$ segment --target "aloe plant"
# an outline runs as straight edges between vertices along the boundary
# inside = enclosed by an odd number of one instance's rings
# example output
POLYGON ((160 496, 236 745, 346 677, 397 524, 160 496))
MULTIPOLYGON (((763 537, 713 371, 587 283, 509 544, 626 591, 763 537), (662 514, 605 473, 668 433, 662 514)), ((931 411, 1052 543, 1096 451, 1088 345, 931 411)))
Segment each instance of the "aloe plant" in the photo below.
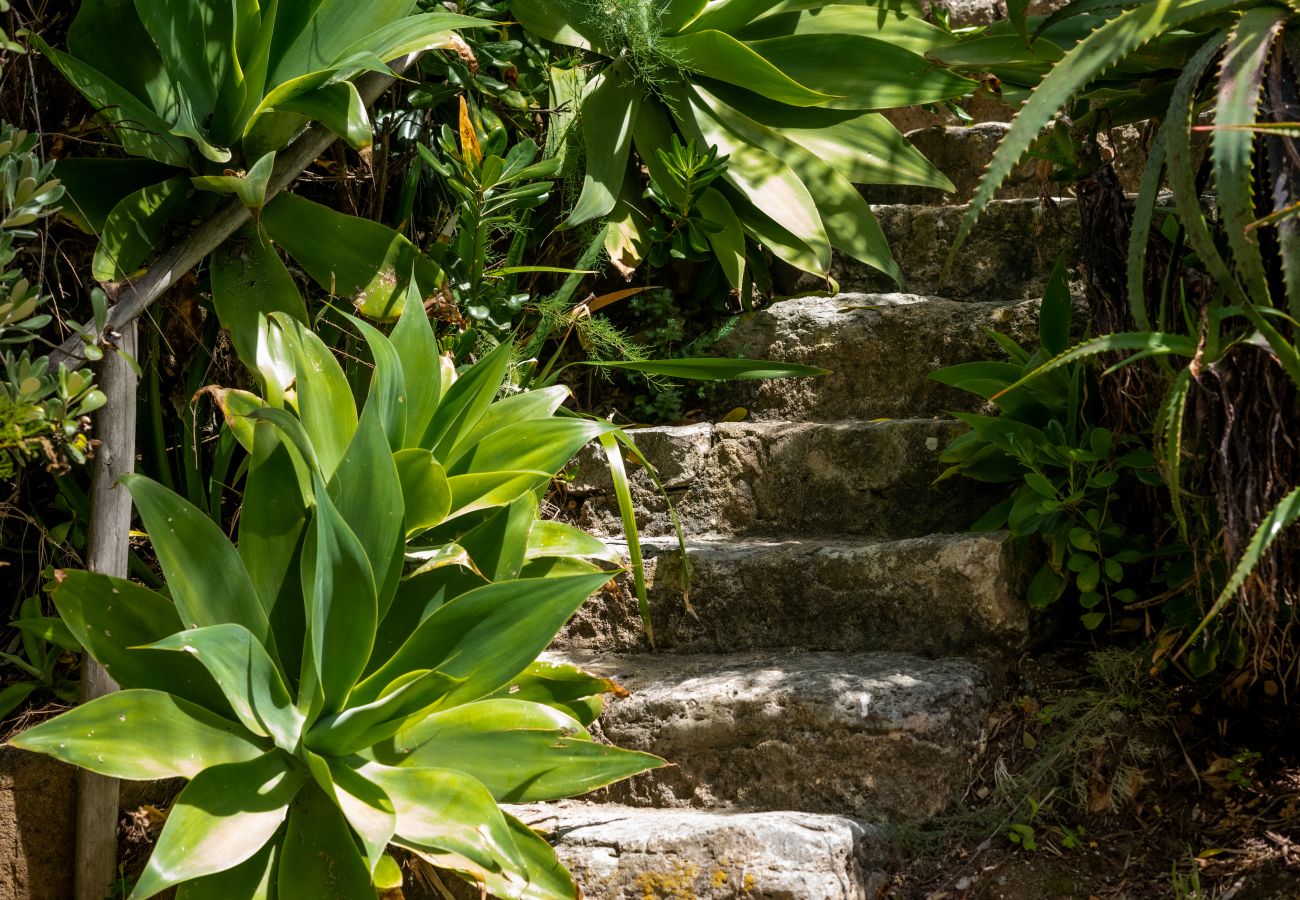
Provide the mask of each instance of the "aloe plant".
MULTIPOLYGON (((1185 533, 1183 474, 1189 397, 1206 371, 1222 367, 1236 355, 1266 347, 1278 372, 1300 390, 1300 357, 1295 320, 1300 304, 1300 225, 1292 214, 1297 207, 1294 153, 1295 123, 1281 121, 1300 79, 1293 52, 1300 17, 1293 4, 1262 0, 1162 0, 1100 4, 1078 0, 1047 19, 1021 19, 1025 45, 1045 53, 1033 40, 1054 29, 1065 34, 1073 21, 1078 42, 1058 48, 1058 61, 1025 75, 1030 94, 997 150, 960 230, 954 254, 1006 176, 1060 109, 1074 100, 1083 119, 1140 108, 1136 98, 1167 97, 1135 206, 1128 250, 1127 294, 1136 331, 1095 337, 1052 358, 1004 389, 1006 394, 1080 359, 1104 353, 1133 352, 1112 369, 1146 358, 1184 358, 1187 366, 1173 370, 1154 423, 1158 456, 1177 520, 1185 533), (1218 289, 1200 310, 1176 293, 1172 278, 1157 296, 1147 294, 1148 246, 1155 231, 1157 196, 1166 183, 1171 190, 1180 239, 1218 289), (1216 197, 1221 240, 1202 206, 1192 134, 1201 127, 1211 133, 1208 167, 1216 197), (1195 124, 1206 111, 1213 112, 1212 126, 1195 124)), ((1241 591, 1278 537, 1300 518, 1300 503, 1293 488, 1256 521, 1215 600, 1182 641, 1180 654, 1190 649, 1241 591)), ((1199 669, 1213 668, 1213 649, 1204 651, 1199 669)), ((1244 499, 1219 497, 1220 506, 1234 507, 1244 499)), ((1253 626, 1267 633, 1273 625, 1257 621, 1253 626)))
POLYGON ((179 896, 358 900, 391 885, 396 868, 386 848, 403 847, 506 898, 576 898, 578 891, 547 843, 497 805, 572 796, 661 764, 659 758, 595 743, 586 731, 610 682, 536 659, 577 606, 614 574, 605 545, 578 529, 538 518, 539 493, 580 446, 613 430, 607 423, 554 415, 567 392, 557 387, 496 400, 511 352, 506 344, 455 377, 418 302, 408 304, 390 339, 357 319, 376 366, 366 400, 358 411, 341 368, 319 338, 282 312, 261 319, 261 393, 217 391, 228 424, 251 456, 235 543, 202 511, 144 476, 126 480, 167 582, 165 595, 125 580, 79 571, 60 572, 52 598, 66 626, 124 688, 21 733, 12 744, 123 779, 187 778, 132 895, 141 900, 179 883, 179 896))
POLYGON ((969 92, 976 84, 926 61, 923 53, 955 43, 953 35, 924 21, 918 0, 875 0, 838 4, 752 0, 513 0, 511 11, 529 32, 576 51, 590 74, 580 101, 580 127, 586 158, 582 191, 566 222, 570 227, 608 216, 614 225, 609 243, 625 257, 648 244, 647 216, 638 210, 640 189, 632 174, 632 149, 672 204, 686 201, 662 160, 675 137, 730 157, 724 175, 693 200, 700 214, 714 225, 705 237, 734 288, 742 285, 751 242, 760 244, 791 265, 825 276, 834 248, 900 279, 886 239, 854 184, 906 184, 952 190, 952 185, 877 110, 950 100, 969 92))

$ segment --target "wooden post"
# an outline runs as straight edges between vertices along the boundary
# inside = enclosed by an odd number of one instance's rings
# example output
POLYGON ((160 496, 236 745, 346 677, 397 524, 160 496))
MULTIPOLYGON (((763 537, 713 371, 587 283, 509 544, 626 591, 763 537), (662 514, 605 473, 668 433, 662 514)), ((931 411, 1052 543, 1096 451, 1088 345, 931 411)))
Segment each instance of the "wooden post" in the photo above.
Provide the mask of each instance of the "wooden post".
MULTIPOLYGON (((97 380, 108 401, 96 415, 95 437, 100 441, 93 463, 88 561, 90 571, 117 577, 128 576, 129 535, 132 504, 126 488, 116 483, 120 477, 134 470, 137 412, 137 378, 133 367, 115 351, 107 349, 97 380)), ((116 875, 119 781, 79 769, 76 832, 75 900, 104 900, 116 875)), ((118 688, 99 663, 83 655, 80 701, 86 702, 118 688)), ((116 349, 134 358, 137 353, 137 327, 134 321, 123 327, 116 349)))

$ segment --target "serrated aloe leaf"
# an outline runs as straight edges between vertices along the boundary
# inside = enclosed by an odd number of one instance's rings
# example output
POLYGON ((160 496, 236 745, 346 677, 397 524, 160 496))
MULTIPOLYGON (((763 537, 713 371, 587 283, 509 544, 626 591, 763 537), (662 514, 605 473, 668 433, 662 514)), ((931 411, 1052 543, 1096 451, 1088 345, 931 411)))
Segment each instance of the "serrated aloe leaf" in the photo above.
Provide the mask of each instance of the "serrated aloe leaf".
POLYGON ((128 580, 89 572, 68 570, 56 574, 56 583, 51 595, 62 619, 87 652, 124 688, 166 691, 210 709, 225 710, 224 698, 212 679, 195 660, 178 658, 173 654, 139 648, 180 631, 183 627, 172 601, 128 580))
POLYGON ((578 720, 551 706, 514 699, 489 699, 436 713, 420 723, 397 733, 390 743, 381 744, 372 751, 378 763, 403 767, 444 767, 466 772, 482 783, 499 802, 528 802, 572 797, 665 764, 663 760, 648 754, 620 749, 592 741, 578 720))
POLYGON ((151 648, 185 653, 198 660, 210 673, 220 687, 239 721, 254 734, 272 738, 277 746, 291 753, 296 749, 303 727, 302 715, 295 708, 282 674, 265 650, 244 627, 232 624, 185 630, 152 644, 151 648))
MULTIPOLYGON (((1212 133, 1211 148, 1213 174, 1225 230, 1234 261, 1244 283, 1255 302, 1265 302, 1269 291, 1258 235, 1248 227, 1256 219, 1253 182, 1254 134, 1238 128, 1219 128, 1212 133)), ((1215 124, 1225 126, 1249 126, 1255 123, 1270 50, 1289 14, 1279 7, 1263 6, 1245 12, 1232 31, 1220 65, 1219 86, 1215 111, 1215 124)))
POLYGON ((206 768, 223 764, 243 762, 260 757, 265 750, 241 725, 222 718, 194 704, 158 690, 124 690, 95 699, 17 735, 9 742, 20 748, 42 753, 97 773, 127 780, 152 780, 175 777, 193 778, 206 768))
POLYGON ((243 625, 260 641, 266 640, 269 630, 267 612, 236 549, 217 526, 204 512, 156 482, 139 475, 128 475, 122 479, 130 493, 148 532, 183 624, 188 628, 231 623, 243 625))
POLYGON ((1040 133, 1070 98, 1113 64, 1163 33, 1200 17, 1235 8, 1237 0, 1156 0, 1125 11, 1098 28, 1081 41, 1045 77, 1016 116, 994 155, 964 216, 949 257, 950 264, 984 209, 1040 133))
POLYGON ((358 900, 374 893, 368 868, 345 817, 335 804, 312 782, 300 791, 291 804, 279 862, 277 884, 278 900, 358 900))
POLYGON ((172 886, 188 880, 228 870, 252 858, 266 846, 284 822, 291 803, 305 782, 306 774, 289 756, 278 750, 244 762, 213 766, 197 774, 179 795, 169 814, 154 850, 133 891, 131 900, 145 900, 172 886))
POLYGON ((609 578, 603 574, 497 582, 466 592, 437 609, 417 627, 393 657, 356 687, 353 703, 367 703, 377 699, 390 684, 412 671, 434 668, 463 681, 439 702, 444 707, 467 702, 494 692, 531 664, 582 602, 609 578))

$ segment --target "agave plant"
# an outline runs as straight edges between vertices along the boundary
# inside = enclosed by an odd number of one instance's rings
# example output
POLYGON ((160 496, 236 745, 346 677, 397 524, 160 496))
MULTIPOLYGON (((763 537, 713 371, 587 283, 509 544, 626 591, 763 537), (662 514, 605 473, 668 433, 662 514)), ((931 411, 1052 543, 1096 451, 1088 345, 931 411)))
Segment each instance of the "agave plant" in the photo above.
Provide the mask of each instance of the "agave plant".
POLYGON ((581 602, 611 577, 605 545, 582 531, 538 518, 539 492, 582 444, 611 430, 609 424, 554 415, 566 392, 557 387, 494 401, 509 362, 506 344, 454 378, 419 303, 410 303, 390 339, 355 319, 371 348, 376 369, 360 413, 340 367, 323 343, 291 317, 276 312, 262 322, 263 395, 217 390, 222 408, 250 460, 235 544, 202 511, 143 476, 126 480, 166 579, 166 595, 120 579, 80 571, 59 573, 52 597, 64 622, 124 688, 19 734, 11 743, 111 776, 127 779, 187 778, 132 895, 141 900, 179 883, 179 898, 232 897, 358 900, 401 880, 387 847, 400 846, 507 898, 576 898, 578 891, 547 843, 498 807, 498 802, 568 797, 661 764, 658 758, 592 742, 586 730, 611 684, 570 667, 537 662, 538 655, 581 602))
MULTIPOLYGON (((1023 20, 1025 37, 1040 54, 1043 33, 1089 25, 1048 70, 1028 72, 1032 92, 997 150, 959 233, 959 245, 1005 178, 1060 109, 1073 101, 1079 118, 1098 120, 1114 109, 1122 116, 1144 108, 1162 114, 1134 209, 1127 259, 1127 302, 1137 330, 1097 337, 1054 357, 1007 388, 1008 392, 1082 358, 1124 350, 1133 354, 1113 368, 1151 357, 1186 359, 1185 367, 1173 369, 1154 424, 1158 453, 1176 517, 1185 533, 1183 464, 1195 428, 1188 429, 1190 402, 1213 376, 1223 404, 1235 404, 1223 384, 1249 378, 1284 404, 1300 390, 1300 353, 1295 318, 1300 311, 1300 233, 1296 143, 1300 75, 1293 49, 1300 20, 1293 4, 1263 0, 1163 0, 1099 4, 1077 0, 1050 18, 1023 20), (1149 246, 1156 230, 1157 197, 1166 184, 1172 193, 1179 242, 1212 279, 1216 292, 1201 306, 1178 295, 1175 278, 1158 278, 1164 289, 1150 292, 1149 246), (1209 172, 1216 197, 1221 241, 1203 209, 1193 134, 1201 128, 1210 132, 1209 172), (1263 349, 1267 365, 1245 362, 1263 349), (1212 113, 1213 125, 1196 125, 1206 111, 1212 113)), ((1300 516, 1300 492, 1295 473, 1272 461, 1279 450, 1273 430, 1265 426, 1236 440, 1255 441, 1254 457, 1245 463, 1269 472, 1241 492, 1231 486, 1231 473, 1220 471, 1217 500, 1231 559, 1231 573, 1207 611, 1190 628, 1179 652, 1187 651, 1268 562, 1267 551, 1300 516), (1251 508, 1267 496, 1265 509, 1251 508)), ((1297 587, 1293 574, 1273 575, 1254 592, 1255 608, 1241 618, 1263 647, 1284 637, 1294 615, 1278 607, 1294 600, 1297 587)), ((1219 641, 1202 642, 1193 670, 1213 670, 1219 641)), ((1216 453, 1226 454, 1234 416, 1231 409, 1223 433, 1212 436, 1216 453)), ((1295 408, 1271 410, 1278 422, 1293 420, 1295 408)))
MULTIPOLYGON (((371 145, 371 122, 353 78, 367 71, 389 72, 386 63, 417 51, 455 46, 454 28, 475 28, 489 23, 443 10, 413 15, 417 0, 356 3, 349 0, 193 0, 85 0, 68 32, 68 51, 56 51, 33 33, 28 37, 95 108, 129 158, 63 160, 58 170, 74 202, 70 214, 81 226, 100 236, 92 273, 101 281, 121 280, 149 259, 176 219, 201 217, 221 195, 233 195, 256 213, 264 205, 276 155, 311 121, 320 122, 359 150, 371 145)), ((370 289, 364 310, 391 319, 399 313, 386 302, 404 292, 387 290, 380 301, 370 289)), ((339 277, 338 286, 360 293, 367 283, 348 283, 339 277)), ((310 229, 310 222, 294 220, 293 230, 310 229)))
POLYGON ((671 153, 673 136, 730 157, 722 178, 696 199, 699 214, 715 226, 706 237, 733 287, 744 281, 749 242, 757 242, 791 265, 825 276, 833 248, 900 278, 884 234, 854 184, 905 184, 952 190, 952 185, 877 110, 944 101, 969 93, 975 83, 929 63, 922 54, 955 43, 953 35, 924 21, 918 0, 885 0, 832 4, 775 0, 512 0, 512 12, 526 29, 545 39, 577 50, 591 73, 581 98, 581 134, 587 157, 582 192, 567 220, 569 227, 607 216, 625 232, 614 243, 645 247, 649 218, 635 209, 642 186, 629 172, 632 148, 673 205, 684 202, 660 155, 671 153))

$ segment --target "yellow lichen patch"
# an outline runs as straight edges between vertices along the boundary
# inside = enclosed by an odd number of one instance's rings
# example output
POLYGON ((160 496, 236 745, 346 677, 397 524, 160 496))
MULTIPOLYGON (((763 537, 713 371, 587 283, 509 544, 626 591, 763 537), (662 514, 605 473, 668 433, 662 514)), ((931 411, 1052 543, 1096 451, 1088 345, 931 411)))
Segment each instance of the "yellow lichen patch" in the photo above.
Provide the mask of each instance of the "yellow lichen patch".
POLYGON ((643 900, 697 900, 698 896, 695 889, 695 880, 699 873, 698 867, 689 863, 680 863, 668 872, 644 872, 636 879, 635 886, 643 900))
POLYGON ((728 879, 726 871, 721 869, 716 869, 713 874, 711 879, 713 888, 720 888, 724 886, 728 879))
POLYGON ((756 879, 753 873, 746 873, 743 878, 742 889, 747 893, 753 892, 756 887, 756 879))

